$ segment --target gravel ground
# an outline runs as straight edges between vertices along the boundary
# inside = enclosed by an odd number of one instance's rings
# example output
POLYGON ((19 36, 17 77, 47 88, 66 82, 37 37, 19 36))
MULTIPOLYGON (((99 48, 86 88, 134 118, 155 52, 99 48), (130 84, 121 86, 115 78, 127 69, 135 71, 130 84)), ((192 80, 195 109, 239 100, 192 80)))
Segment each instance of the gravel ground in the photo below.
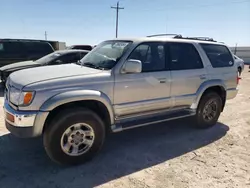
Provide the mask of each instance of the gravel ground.
MULTIPOLYGON (((190 119, 186 119, 140 128, 111 135, 108 138, 103 149, 97 157, 87 164, 75 167, 67 167, 58 166, 50 161, 43 150, 41 139, 20 139, 13 136, 4 128, 2 108, 0 110, 0 188, 11 188, 66 187, 75 188, 102 187, 113 188, 111 187, 140 188, 150 187, 165 188, 169 188, 173 187, 180 188, 192 187, 203 188, 229 188, 240 187, 245 188, 250 187, 250 112, 249 104, 250 94, 250 73, 246 69, 242 76, 239 93, 236 98, 227 102, 226 107, 219 120, 218 124, 212 128, 207 130, 198 130, 191 128, 191 123, 190 119)), ((3 102, 2 92, 0 95, 0 104, 2 107, 3 102)))

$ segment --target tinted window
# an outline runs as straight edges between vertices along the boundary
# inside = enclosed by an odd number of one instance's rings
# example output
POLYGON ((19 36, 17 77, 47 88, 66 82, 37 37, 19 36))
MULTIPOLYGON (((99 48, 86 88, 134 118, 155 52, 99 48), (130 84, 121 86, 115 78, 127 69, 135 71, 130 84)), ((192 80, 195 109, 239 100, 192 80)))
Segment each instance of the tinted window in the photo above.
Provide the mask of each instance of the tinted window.
POLYGON ((25 57, 25 55, 23 51, 23 47, 22 42, 2 42, 4 43, 0 43, 0 56, 6 58, 20 58, 25 57))
POLYGON ((203 68, 203 65, 200 57, 197 51, 193 45, 192 44, 184 43, 170 43, 169 50, 170 48, 170 64, 171 70, 179 70, 198 69, 203 68))
POLYGON ((72 53, 68 54, 62 55, 52 62, 49 64, 64 64, 78 62, 76 61, 80 60, 80 56, 79 53, 72 53))
POLYGON ((164 44, 160 43, 146 43, 140 45, 130 54, 129 59, 131 59, 140 60, 142 63, 142 72, 146 72, 159 71, 165 70, 165 51, 164 44))
POLYGON ((92 50, 92 46, 86 45, 81 45, 77 46, 71 46, 70 49, 78 49, 91 51, 92 50))
POLYGON ((28 55, 28 56, 33 57, 41 57, 48 54, 53 52, 53 50, 49 43, 41 42, 26 42, 24 43, 26 51, 28 55))
POLYGON ((81 59, 88 53, 86 52, 81 52, 80 54, 79 52, 80 58, 81 59))
POLYGON ((233 62, 234 62, 232 55, 227 47, 222 45, 206 44, 200 44, 204 50, 208 57, 211 63, 214 68, 221 67, 226 67, 233 66, 233 62))

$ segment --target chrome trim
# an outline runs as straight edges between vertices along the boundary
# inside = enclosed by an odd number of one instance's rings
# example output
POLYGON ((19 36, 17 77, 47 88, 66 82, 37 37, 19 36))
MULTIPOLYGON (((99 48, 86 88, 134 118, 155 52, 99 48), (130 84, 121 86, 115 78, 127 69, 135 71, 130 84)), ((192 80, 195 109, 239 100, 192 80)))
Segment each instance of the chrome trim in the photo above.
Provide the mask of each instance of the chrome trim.
POLYGON ((12 108, 11 107, 5 99, 4 106, 4 112, 5 120, 10 124, 16 127, 33 127, 34 125, 35 119, 38 112, 24 111, 17 111, 12 108), (14 122, 10 122, 10 121, 6 119, 6 112, 14 116, 14 122))
POLYGON ((131 114, 122 116, 118 116, 114 119, 117 121, 119 121, 132 118, 139 118, 145 116, 150 116, 156 114, 162 113, 173 112, 180 110, 187 109, 187 106, 182 106, 184 107, 177 107, 164 109, 160 109, 156 110, 148 111, 140 113, 131 114))
POLYGON ((113 133, 131 129, 140 127, 145 126, 152 124, 155 124, 164 122, 177 119, 188 117, 195 115, 195 113, 191 113, 186 115, 180 116, 178 116, 170 118, 159 120, 145 123, 132 126, 123 128, 121 125, 116 125, 116 124, 111 126, 111 129, 113 133))

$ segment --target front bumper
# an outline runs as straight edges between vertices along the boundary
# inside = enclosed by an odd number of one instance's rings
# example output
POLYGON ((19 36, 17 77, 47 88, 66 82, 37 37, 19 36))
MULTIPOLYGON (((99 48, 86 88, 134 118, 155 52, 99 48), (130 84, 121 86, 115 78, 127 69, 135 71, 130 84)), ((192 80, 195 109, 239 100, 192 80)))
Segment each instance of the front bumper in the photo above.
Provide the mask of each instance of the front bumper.
POLYGON ((41 135, 43 130, 44 125, 49 112, 31 111, 22 111, 16 110, 11 107, 5 99, 4 106, 5 124, 7 129, 13 134, 19 137, 36 137, 41 135))

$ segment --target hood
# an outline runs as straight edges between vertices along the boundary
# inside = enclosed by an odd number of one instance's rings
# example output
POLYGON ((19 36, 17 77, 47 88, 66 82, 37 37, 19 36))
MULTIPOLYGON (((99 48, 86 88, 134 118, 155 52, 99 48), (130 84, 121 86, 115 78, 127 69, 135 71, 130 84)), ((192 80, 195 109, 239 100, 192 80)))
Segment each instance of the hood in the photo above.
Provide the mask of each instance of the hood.
POLYGON ((7 65, 0 68, 1 71, 14 71, 22 69, 27 68, 38 66, 41 64, 36 63, 33 61, 21 61, 23 62, 19 62, 7 65))
POLYGON ((87 75, 94 74, 102 72, 102 70, 95 69, 86 67, 75 64, 67 64, 63 65, 58 65, 50 66, 40 67, 29 69, 22 70, 12 73, 9 78, 10 84, 12 84, 16 87, 21 89, 23 87, 27 85, 32 84, 39 82, 52 80, 55 79, 63 79, 72 77, 77 76, 87 75))

